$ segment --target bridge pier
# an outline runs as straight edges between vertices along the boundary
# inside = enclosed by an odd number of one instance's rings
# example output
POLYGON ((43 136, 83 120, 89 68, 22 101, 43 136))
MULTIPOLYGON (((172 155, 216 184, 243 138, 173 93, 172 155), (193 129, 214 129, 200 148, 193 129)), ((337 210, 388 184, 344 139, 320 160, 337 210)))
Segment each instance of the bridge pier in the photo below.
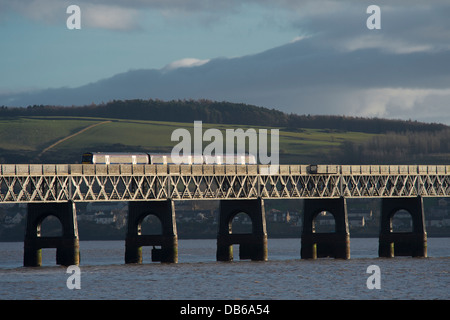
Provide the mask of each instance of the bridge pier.
POLYGON ((265 218, 264 201, 260 198, 253 200, 220 200, 219 225, 217 240, 217 251, 216 255, 217 261, 233 261, 233 255, 232 244, 239 244, 239 259, 249 259, 259 261, 266 261, 268 257, 266 223, 265 218), (242 234, 232 234, 232 219, 240 212, 248 214, 252 222, 252 233, 242 234))
POLYGON ((338 199, 304 199, 303 230, 301 238, 301 259, 314 259, 322 257, 331 257, 345 259, 350 259, 350 239, 348 223, 346 199, 342 197, 338 199), (335 233, 315 233, 314 226, 314 221, 318 214, 323 211, 327 211, 333 214, 335 221, 335 233))
POLYGON ((382 199, 380 230, 379 241, 379 257, 409 256, 418 257, 427 257, 427 236, 425 228, 423 205, 422 197, 419 196, 414 198, 386 198, 382 199), (392 223, 393 216, 400 210, 405 210, 409 212, 411 216, 413 225, 412 232, 393 232, 392 223))
POLYGON ((178 263, 178 241, 176 225, 174 204, 172 200, 164 201, 149 201, 129 202, 128 223, 128 227, 125 245, 125 263, 142 263, 142 246, 153 246, 152 253, 152 261, 157 261, 171 263, 178 263), (161 221, 162 235, 141 235, 141 224, 145 217, 150 214, 154 215, 161 221), (159 248, 154 248, 158 246, 159 248))
POLYGON ((63 203, 32 203, 28 204, 27 219, 27 223, 24 244, 24 266, 41 266, 42 262, 42 248, 56 248, 56 263, 65 266, 74 265, 78 265, 80 260, 79 243, 75 204, 71 201, 63 203), (62 225, 62 235, 55 237, 41 237, 41 222, 50 215, 56 216, 62 225))

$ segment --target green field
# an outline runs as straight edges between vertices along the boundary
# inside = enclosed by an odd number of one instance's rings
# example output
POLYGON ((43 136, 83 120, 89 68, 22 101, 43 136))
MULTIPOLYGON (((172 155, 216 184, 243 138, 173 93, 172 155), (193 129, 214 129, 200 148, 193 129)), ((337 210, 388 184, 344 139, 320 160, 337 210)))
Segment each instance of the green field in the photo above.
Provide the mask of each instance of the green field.
MULTIPOLYGON (((19 117, 0 119, 0 162, 5 163, 80 163, 81 154, 86 151, 163 152, 170 152, 178 142, 171 141, 171 133, 178 128, 187 128, 193 136, 193 123, 160 122, 156 121, 123 120, 98 118, 62 117, 19 117)), ((347 141, 355 142, 369 139, 375 135, 356 132, 339 132, 322 129, 297 129, 289 131, 285 128, 280 128, 280 163, 324 163, 333 159, 333 155, 338 151, 342 142, 347 141)), ((252 127, 239 125, 209 124, 203 123, 203 132, 210 128, 216 128, 222 131, 224 138, 226 129, 234 129, 241 128, 245 130, 252 127)), ((265 128, 271 130, 271 127, 253 127, 257 130, 265 128)), ((205 141, 203 148, 210 143, 205 141)))
POLYGON ((2 149, 16 151, 38 151, 42 149, 52 141, 56 141, 93 123, 92 120, 70 119, 59 120, 50 118, 46 119, 35 118, 15 118, 13 119, 0 119, 0 148, 2 149))

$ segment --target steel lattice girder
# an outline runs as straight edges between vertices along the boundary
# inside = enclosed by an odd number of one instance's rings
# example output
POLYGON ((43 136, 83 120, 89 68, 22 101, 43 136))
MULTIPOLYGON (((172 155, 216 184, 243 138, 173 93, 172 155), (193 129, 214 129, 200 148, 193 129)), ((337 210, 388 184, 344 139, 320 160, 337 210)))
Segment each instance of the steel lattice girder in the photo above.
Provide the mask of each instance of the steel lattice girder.
POLYGON ((287 198, 322 198, 353 197, 385 197, 450 196, 450 166, 316 166, 312 174, 307 165, 282 165, 276 174, 267 174, 267 166, 252 165, 95 165, 0 165, 0 203, 86 201, 112 201, 212 199, 254 199, 259 197, 268 199, 287 198))

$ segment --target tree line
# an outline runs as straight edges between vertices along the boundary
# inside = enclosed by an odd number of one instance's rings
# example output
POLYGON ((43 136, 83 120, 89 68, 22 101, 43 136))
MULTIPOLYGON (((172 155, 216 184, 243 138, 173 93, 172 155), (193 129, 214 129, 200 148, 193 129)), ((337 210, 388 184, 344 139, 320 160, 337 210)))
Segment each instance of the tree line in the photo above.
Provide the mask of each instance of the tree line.
POLYGON ((449 164, 450 154, 450 128, 438 131, 432 131, 416 132, 412 131, 400 132, 390 132, 386 134, 378 135, 366 141, 357 143, 349 141, 345 141, 342 145, 336 160, 343 164, 357 163, 358 164, 415 164, 419 163, 424 164, 449 164))
POLYGON ((282 127, 288 130, 294 130, 299 128, 326 129, 372 133, 378 134, 392 132, 396 133, 407 132, 436 132, 449 128, 442 124, 417 122, 417 121, 392 120, 377 118, 367 118, 348 116, 326 115, 308 115, 288 114, 277 110, 240 103, 221 102, 208 100, 178 100, 166 101, 149 99, 145 100, 137 99, 133 100, 116 100, 106 103, 67 107, 63 106, 35 105, 24 108, 0 106, 0 117, 35 116, 62 116, 85 117, 95 117, 119 119, 131 119, 161 121, 182 122, 191 123, 196 120, 200 120, 206 123, 282 127))

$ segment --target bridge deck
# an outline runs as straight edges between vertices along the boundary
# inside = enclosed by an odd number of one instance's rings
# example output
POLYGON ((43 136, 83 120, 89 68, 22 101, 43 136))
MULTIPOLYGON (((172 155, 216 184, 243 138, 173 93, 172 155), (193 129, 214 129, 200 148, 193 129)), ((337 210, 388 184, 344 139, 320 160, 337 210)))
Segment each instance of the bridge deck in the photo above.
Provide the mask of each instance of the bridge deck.
POLYGON ((268 165, 91 165, 69 164, 11 164, 0 166, 0 203, 61 202, 70 200, 77 201, 118 201, 215 199, 254 199, 260 197, 266 199, 289 198, 287 199, 356 197, 383 197, 450 196, 450 165, 296 165, 280 165, 277 172, 270 172, 268 165))

